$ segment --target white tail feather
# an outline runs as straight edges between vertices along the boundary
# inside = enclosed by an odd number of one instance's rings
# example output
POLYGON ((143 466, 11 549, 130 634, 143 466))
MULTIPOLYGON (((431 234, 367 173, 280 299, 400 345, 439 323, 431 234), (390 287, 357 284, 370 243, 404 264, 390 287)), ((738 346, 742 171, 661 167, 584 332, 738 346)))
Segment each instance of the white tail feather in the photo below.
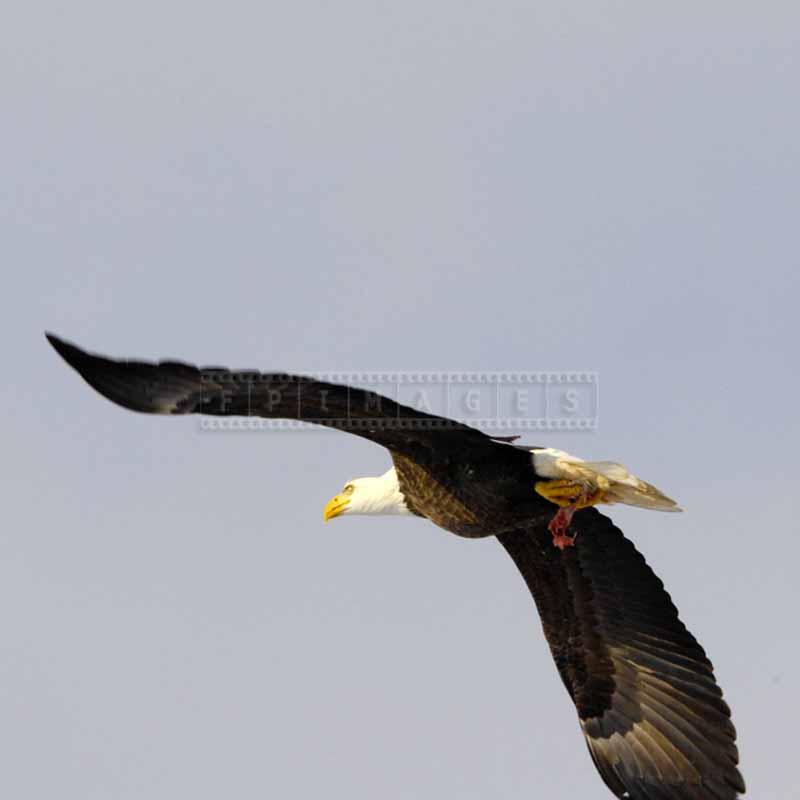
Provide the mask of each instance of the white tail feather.
POLYGON ((539 450, 533 450, 534 468, 542 477, 566 479, 582 484, 590 491, 601 490, 605 496, 601 502, 612 504, 619 503, 654 510, 675 512, 682 510, 675 502, 654 486, 640 479, 631 473, 620 463, 608 461, 584 461, 563 451, 547 448, 539 450))

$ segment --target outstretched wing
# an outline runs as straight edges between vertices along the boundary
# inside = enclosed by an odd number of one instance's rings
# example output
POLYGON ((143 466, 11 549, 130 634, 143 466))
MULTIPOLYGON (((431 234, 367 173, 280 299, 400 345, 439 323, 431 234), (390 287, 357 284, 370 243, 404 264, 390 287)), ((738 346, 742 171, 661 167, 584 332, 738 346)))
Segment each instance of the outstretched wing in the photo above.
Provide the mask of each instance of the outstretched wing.
POLYGON ((552 537, 546 529, 519 530, 497 536, 521 572, 536 602, 548 643, 562 679, 577 709, 580 723, 595 765, 615 796, 635 800, 733 800, 746 790, 737 766, 736 732, 705 652, 679 619, 677 611, 661 582, 634 547, 608 519, 592 508, 577 513, 571 526, 577 534, 575 546, 560 551, 552 546, 552 537))
POLYGON ((51 334, 47 334, 48 340, 61 356, 98 392, 119 405, 139 412, 163 414, 182 414, 197 413, 221 416, 250 416, 298 420, 345 430, 401 452, 410 452, 421 443, 429 444, 437 437, 440 443, 443 437, 458 445, 486 445, 504 437, 490 437, 477 430, 449 419, 421 412, 367 390, 319 381, 305 376, 244 370, 235 371, 220 367, 199 367, 175 361, 153 363, 129 360, 116 360, 89 353, 51 334))

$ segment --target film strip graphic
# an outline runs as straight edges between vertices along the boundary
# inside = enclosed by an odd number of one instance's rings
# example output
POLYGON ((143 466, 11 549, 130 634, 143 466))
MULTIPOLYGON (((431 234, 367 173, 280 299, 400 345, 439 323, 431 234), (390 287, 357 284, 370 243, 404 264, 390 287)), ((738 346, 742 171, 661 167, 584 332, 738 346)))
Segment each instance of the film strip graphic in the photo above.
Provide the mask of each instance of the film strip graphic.
MULTIPOLYGON (((297 381, 311 388, 315 382, 353 387, 388 399, 413 410, 443 417, 489 432, 502 433, 561 430, 584 431, 596 430, 599 418, 599 375, 593 371, 508 371, 486 372, 452 371, 442 372, 428 371, 353 372, 309 373, 297 381)), ((319 424, 342 428, 421 425, 422 421, 411 418, 404 420, 402 412, 390 420, 384 415, 371 419, 362 413, 355 419, 345 415, 311 421, 300 419, 269 419, 258 416, 233 417, 202 417, 200 427, 204 431, 320 430, 319 424)))

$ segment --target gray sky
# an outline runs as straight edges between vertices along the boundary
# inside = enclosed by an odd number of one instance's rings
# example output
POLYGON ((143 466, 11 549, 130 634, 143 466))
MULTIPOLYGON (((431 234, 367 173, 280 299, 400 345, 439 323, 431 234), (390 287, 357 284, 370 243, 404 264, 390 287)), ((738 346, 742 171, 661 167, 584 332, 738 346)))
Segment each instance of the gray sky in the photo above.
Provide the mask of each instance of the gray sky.
POLYGON ((43 328, 109 354, 284 369, 597 370, 602 384, 599 430, 526 436, 592 458, 619 459, 678 499, 688 513, 668 516, 625 508, 612 514, 665 581, 684 619, 709 651, 739 730, 743 770, 754 798, 796 799, 797 624, 798 280, 797 218, 800 180, 800 115, 797 101, 800 13, 795 3, 451 3, 102 3, 19 3, 5 18, 0 73, 4 112, 0 213, 5 284, 1 321, 8 373, 0 392, 5 419, 0 577, 0 739, 3 797, 102 800, 238 797, 457 798, 606 797, 544 643, 532 601, 509 559, 494 541, 463 541, 419 520, 354 518, 322 525, 322 505, 350 477, 384 471, 388 456, 370 443, 328 433, 201 433, 197 419, 144 417, 122 411, 93 394, 48 350, 43 328))

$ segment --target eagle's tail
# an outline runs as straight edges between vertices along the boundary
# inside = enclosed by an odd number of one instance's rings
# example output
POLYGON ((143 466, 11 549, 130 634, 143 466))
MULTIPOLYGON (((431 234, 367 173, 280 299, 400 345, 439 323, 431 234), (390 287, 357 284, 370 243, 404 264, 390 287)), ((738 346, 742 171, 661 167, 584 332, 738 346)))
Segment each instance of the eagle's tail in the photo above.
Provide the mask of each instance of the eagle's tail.
POLYGON ((594 462, 581 462, 570 466, 580 472, 586 472, 586 478, 601 486, 604 492, 604 503, 621 503, 653 510, 676 512, 682 510, 677 503, 654 486, 638 478, 619 463, 607 461, 596 461, 594 462), (603 485, 607 482, 608 486, 603 485))

